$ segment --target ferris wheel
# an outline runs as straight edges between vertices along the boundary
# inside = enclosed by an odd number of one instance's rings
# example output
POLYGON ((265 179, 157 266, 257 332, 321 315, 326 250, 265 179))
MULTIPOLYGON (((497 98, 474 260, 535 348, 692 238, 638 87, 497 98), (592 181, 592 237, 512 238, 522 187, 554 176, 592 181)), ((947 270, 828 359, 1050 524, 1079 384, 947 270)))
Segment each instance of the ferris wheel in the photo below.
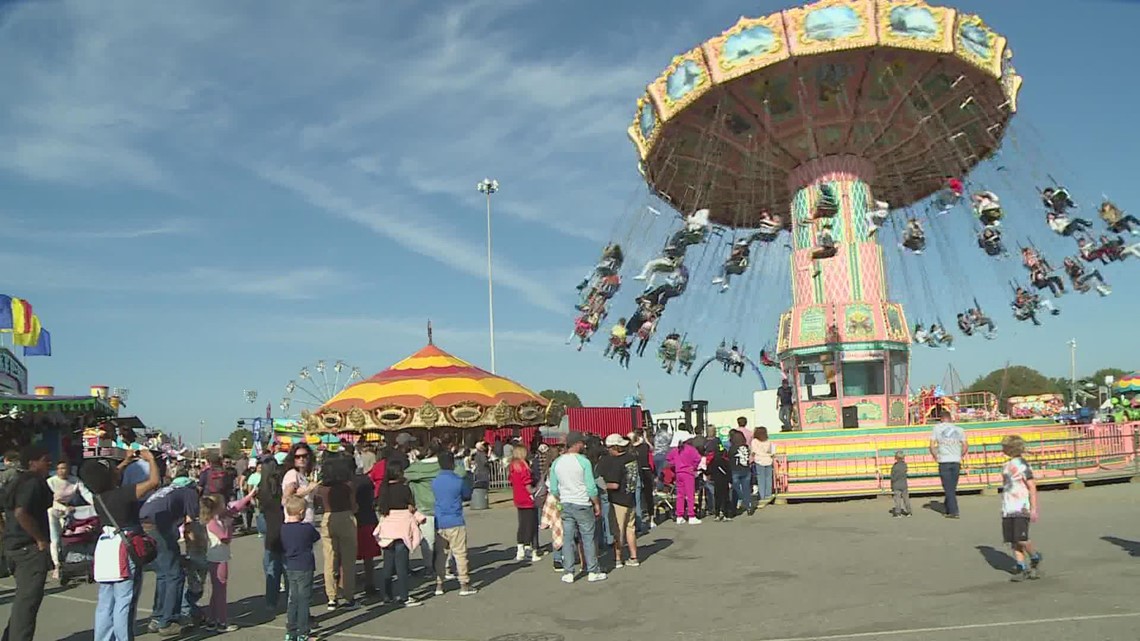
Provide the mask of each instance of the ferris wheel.
POLYGON ((318 360, 315 364, 302 367, 297 374, 297 378, 289 381, 285 387, 285 395, 280 404, 281 410, 287 412, 295 402, 305 409, 313 410, 322 406, 350 385, 363 378, 359 367, 347 365, 344 361, 338 359, 330 368, 324 360, 318 360))

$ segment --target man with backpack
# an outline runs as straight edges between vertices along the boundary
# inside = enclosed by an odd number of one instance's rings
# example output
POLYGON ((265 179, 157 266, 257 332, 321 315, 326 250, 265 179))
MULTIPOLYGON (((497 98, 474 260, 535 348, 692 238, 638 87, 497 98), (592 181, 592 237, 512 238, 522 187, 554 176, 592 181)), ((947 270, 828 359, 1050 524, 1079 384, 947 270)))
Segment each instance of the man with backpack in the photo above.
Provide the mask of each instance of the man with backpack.
POLYGON ((233 495, 234 478, 224 466, 221 455, 214 453, 207 458, 207 466, 201 473, 199 479, 199 485, 202 495, 219 495, 228 500, 233 495))
POLYGON ((20 457, 23 469, 3 486, 2 499, 5 515, 3 544, 5 556, 12 569, 16 584, 15 593, 11 602, 11 615, 2 636, 4 641, 31 641, 35 635, 37 615, 44 597, 45 585, 51 566, 48 512, 52 505, 53 495, 46 481, 53 463, 45 449, 33 446, 23 448, 20 457))

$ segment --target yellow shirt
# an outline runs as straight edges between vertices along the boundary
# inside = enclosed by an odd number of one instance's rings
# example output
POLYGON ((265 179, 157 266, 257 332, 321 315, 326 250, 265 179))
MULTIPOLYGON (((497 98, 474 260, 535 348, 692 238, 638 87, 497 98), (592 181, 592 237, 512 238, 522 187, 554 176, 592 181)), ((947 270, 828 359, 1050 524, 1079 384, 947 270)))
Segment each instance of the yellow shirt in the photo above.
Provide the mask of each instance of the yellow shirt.
POLYGON ((624 325, 619 324, 614 326, 611 330, 611 336, 619 339, 624 340, 627 336, 627 331, 624 325))

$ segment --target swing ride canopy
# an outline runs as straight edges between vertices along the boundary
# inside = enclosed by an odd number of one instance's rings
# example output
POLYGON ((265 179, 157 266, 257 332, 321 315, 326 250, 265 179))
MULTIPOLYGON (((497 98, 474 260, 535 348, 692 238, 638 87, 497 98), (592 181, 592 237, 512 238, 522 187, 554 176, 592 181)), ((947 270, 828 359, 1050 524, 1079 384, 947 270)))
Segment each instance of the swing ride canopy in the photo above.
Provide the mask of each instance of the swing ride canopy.
POLYGON ((427 346, 387 369, 346 388, 304 420, 312 426, 322 430, 365 429, 397 430, 412 428, 473 428, 551 425, 559 423, 563 410, 561 406, 508 379, 490 373, 451 355, 429 342, 427 346))
POLYGON ((979 17, 915 0, 825 0, 758 18, 742 18, 731 29, 676 57, 640 100, 629 134, 637 149, 642 173, 655 194, 684 213, 707 207, 714 223, 734 227, 754 227, 759 211, 787 212, 795 190, 804 186, 796 170, 820 158, 853 158, 875 195, 897 209, 922 199, 944 187, 949 172, 961 176, 996 151, 1015 109, 1022 80, 1013 67, 1005 38, 992 31, 979 17))

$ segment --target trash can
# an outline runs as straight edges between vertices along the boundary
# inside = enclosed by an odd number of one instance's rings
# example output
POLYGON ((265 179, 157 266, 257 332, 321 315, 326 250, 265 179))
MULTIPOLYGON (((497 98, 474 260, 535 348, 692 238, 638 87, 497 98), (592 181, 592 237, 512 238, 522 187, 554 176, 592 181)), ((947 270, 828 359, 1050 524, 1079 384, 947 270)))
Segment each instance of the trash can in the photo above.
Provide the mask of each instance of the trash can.
POLYGON ((473 510, 484 510, 489 509, 488 489, 484 488, 475 488, 472 493, 472 497, 469 506, 473 510))

